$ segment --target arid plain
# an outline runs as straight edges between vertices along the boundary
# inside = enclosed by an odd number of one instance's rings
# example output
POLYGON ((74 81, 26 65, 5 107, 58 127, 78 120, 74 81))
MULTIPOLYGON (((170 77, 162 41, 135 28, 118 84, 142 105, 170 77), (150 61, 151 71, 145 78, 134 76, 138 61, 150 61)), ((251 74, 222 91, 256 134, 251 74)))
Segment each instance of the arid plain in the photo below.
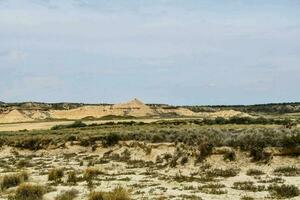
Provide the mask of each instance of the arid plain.
POLYGON ((263 105, 266 107, 210 107, 172 106, 160 104, 145 104, 135 99, 126 103, 112 105, 50 104, 33 103, 15 104, 1 104, 0 123, 0 144, 1 148, 0 181, 1 190, 0 199, 27 200, 50 199, 61 200, 84 199, 88 200, 163 199, 241 199, 245 200, 256 199, 299 199, 300 175, 300 135, 298 111, 300 105, 263 105))

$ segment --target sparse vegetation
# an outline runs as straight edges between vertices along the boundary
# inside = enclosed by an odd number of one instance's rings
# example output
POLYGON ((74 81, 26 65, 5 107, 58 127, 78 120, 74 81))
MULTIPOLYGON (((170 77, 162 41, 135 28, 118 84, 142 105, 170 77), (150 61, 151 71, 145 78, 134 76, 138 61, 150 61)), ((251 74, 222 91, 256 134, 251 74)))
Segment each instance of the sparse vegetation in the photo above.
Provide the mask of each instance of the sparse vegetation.
POLYGON ((15 195, 11 198, 14 200, 42 200, 43 196, 45 192, 42 186, 30 184, 21 184, 17 189, 15 195))
POLYGON ((296 176, 300 175, 300 169, 294 166, 285 166, 283 167, 279 167, 274 170, 274 173, 277 174, 287 176, 296 176))
POLYGON ((77 177, 75 171, 70 171, 68 174, 67 183, 75 185, 77 182, 77 177))
POLYGON ((88 200, 131 200, 131 198, 129 192, 125 189, 121 187, 118 187, 116 188, 110 192, 96 192, 94 191, 89 194, 89 196, 88 200))
POLYGON ((256 169, 249 169, 246 174, 249 176, 257 176, 265 174, 263 171, 256 169))
POLYGON ((207 170, 207 175, 213 177, 233 177, 237 175, 238 175, 240 170, 235 168, 224 169, 220 169, 216 168, 217 169, 212 169, 208 171, 207 170))
MULTIPOLYGON (((136 122, 96 124, 70 128, 21 132, 0 132, 0 145, 4 149, 10 149, 1 158, 1 184, 5 175, 17 174, 18 170, 27 170, 32 174, 29 181, 43 185, 43 194, 48 192, 47 187, 53 191, 57 189, 56 193, 48 195, 57 200, 87 199, 92 200, 103 199, 107 200, 134 199, 143 199, 147 194, 150 198, 157 199, 162 193, 165 199, 179 198, 188 199, 200 199, 201 194, 207 196, 223 198, 231 198, 233 190, 241 199, 248 200, 254 199, 250 196, 242 196, 252 192, 270 193, 273 198, 285 198, 297 194, 295 186, 281 184, 285 183, 294 184, 293 181, 298 181, 299 171, 297 148, 299 141, 300 132, 298 128, 287 129, 282 126, 272 125, 242 125, 222 124, 224 119, 218 118, 218 125, 208 125, 201 123, 201 119, 175 120, 163 120, 151 123, 140 123, 136 122), (124 184, 133 189, 132 193, 123 188, 113 189, 116 185, 124 184), (282 166, 287 161, 293 160, 291 166, 282 166), (75 187, 79 193, 70 190, 75 187), (179 193, 170 194, 174 189, 179 193), (233 185, 227 181, 235 180, 233 185), (251 160, 258 163, 247 163, 251 160), (188 191, 189 195, 181 194, 188 191), (274 155, 274 161, 269 162, 274 155), (290 180, 288 176, 294 176, 290 180), (89 196, 86 191, 90 191, 89 196)), ((26 179, 22 180, 18 179, 12 186, 7 187, 8 183, 4 184, 0 198, 8 197, 12 200, 16 197, 14 193, 19 185, 23 185, 26 179)))
POLYGON ((5 175, 2 178, 1 183, 0 181, 1 190, 3 190, 7 189, 11 187, 14 187, 19 185, 25 181, 27 181, 29 176, 28 175, 26 172, 21 172, 23 173, 17 173, 5 175))
POLYGON ((265 186, 261 185, 253 185, 255 184, 251 181, 246 181, 242 182, 234 182, 233 187, 234 189, 241 190, 245 190, 255 192, 261 191, 265 190, 265 186))
POLYGON ((48 174, 48 179, 49 181, 53 181, 57 183, 61 182, 62 177, 63 179, 64 174, 64 170, 61 168, 54 168, 50 170, 48 174))
POLYGON ((299 188, 293 185, 288 185, 282 184, 284 185, 280 185, 274 184, 276 185, 270 185, 268 188, 274 196, 281 198, 290 198, 295 197, 300 195, 300 191, 299 188))

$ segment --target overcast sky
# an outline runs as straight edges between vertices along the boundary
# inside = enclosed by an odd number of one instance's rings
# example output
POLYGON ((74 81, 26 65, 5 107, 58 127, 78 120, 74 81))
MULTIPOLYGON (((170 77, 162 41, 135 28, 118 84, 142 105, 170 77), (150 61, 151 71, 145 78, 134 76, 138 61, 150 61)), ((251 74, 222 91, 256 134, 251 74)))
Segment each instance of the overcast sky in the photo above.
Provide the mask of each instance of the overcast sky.
POLYGON ((136 97, 148 103, 191 104, 249 104, 273 102, 285 102, 300 101, 300 0, 230 0, 226 1, 212 0, 46 0, 0 0, 0 101, 12 102, 21 101, 71 102, 112 103, 126 101, 136 97))

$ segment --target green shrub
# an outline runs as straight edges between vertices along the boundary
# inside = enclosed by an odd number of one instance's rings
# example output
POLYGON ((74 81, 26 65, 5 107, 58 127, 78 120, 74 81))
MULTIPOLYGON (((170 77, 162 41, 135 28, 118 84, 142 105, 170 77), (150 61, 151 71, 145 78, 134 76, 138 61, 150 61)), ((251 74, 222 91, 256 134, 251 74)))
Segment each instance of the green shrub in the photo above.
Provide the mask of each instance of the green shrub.
POLYGON ((273 195, 278 197, 285 198, 290 198, 295 197, 300 195, 300 192, 298 187, 293 185, 288 185, 282 184, 284 185, 270 185, 268 188, 273 195))
POLYGON ((212 169, 208 171, 207 170, 207 175, 211 177, 233 177, 237 175, 238 175, 240 170, 238 169, 232 168, 228 168, 230 169, 212 169))
POLYGON ((3 176, 0 184, 1 186, 1 190, 4 190, 11 187, 15 187, 28 180, 28 174, 25 172, 21 172, 23 173, 17 173, 6 175, 3 176))
POLYGON ((294 166, 285 166, 283 167, 279 167, 274 170, 274 173, 279 175, 290 176, 296 176, 300 175, 300 169, 294 166))
POLYGON ((68 128, 77 128, 86 127, 87 125, 81 121, 79 120, 80 121, 75 121, 74 123, 66 125, 56 125, 51 128, 51 130, 58 130, 68 128))
POLYGON ((48 174, 48 179, 49 181, 53 181, 57 183, 60 182, 64 175, 64 172, 62 168, 54 168, 50 170, 48 174))
POLYGON ((42 186, 29 184, 21 184, 17 189, 13 199, 16 200, 42 200, 45 192, 42 186))
POLYGON ((242 182, 234 182, 233 187, 234 189, 241 190, 245 190, 254 192, 261 191, 265 190, 265 186, 263 185, 257 185, 257 186, 251 181, 246 181, 242 182))
POLYGON ((104 138, 103 142, 102 142, 104 146, 113 146, 117 144, 118 144, 119 140, 121 139, 119 134, 111 133, 107 135, 104 137, 104 138))
POLYGON ((262 171, 257 169, 249 169, 249 171, 248 169, 246 174, 249 176, 256 176, 266 174, 262 171))

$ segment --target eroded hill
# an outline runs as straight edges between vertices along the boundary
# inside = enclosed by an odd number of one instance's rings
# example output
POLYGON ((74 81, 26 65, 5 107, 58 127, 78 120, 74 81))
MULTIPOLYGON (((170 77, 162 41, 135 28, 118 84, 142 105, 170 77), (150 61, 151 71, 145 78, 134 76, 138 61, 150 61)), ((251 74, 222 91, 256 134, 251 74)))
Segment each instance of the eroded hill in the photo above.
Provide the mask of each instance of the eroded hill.
POLYGON ((222 117, 226 118, 236 116, 250 116, 239 111, 230 110, 211 112, 195 112, 189 109, 180 107, 174 107, 166 105, 147 105, 137 99, 134 99, 126 103, 116 104, 88 104, 90 105, 82 104, 57 104, 35 103, 11 104, 9 105, 5 104, 1 106, 0 115, 0 123, 12 123, 36 121, 47 120, 61 120, 65 119, 69 120, 92 119, 97 119, 104 118, 108 116, 115 117, 149 118, 156 117, 156 118, 165 117, 213 117, 211 118, 222 117))

